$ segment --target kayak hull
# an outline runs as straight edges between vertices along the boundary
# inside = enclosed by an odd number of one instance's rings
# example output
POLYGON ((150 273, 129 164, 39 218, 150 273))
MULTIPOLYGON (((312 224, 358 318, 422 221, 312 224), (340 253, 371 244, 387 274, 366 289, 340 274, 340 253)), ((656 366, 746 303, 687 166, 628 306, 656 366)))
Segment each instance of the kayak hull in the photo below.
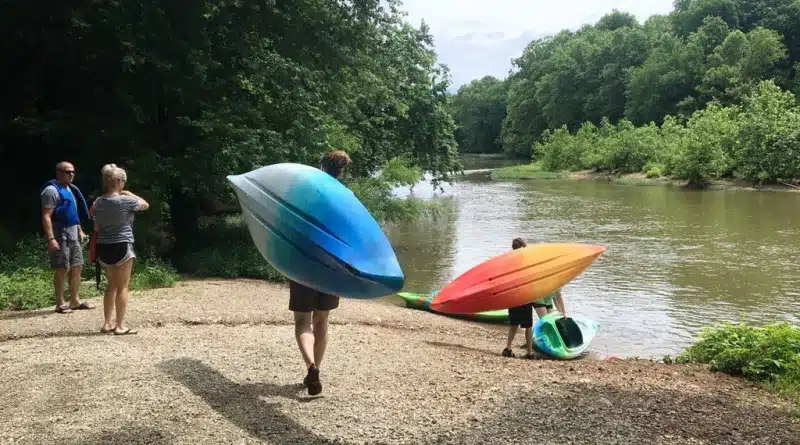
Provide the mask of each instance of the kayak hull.
POLYGON ((433 310, 430 307, 430 303, 433 298, 433 295, 420 294, 408 292, 400 292, 396 294, 405 301, 406 307, 417 309, 424 310, 443 315, 459 318, 490 323, 508 323, 508 311, 504 310, 490 311, 472 314, 443 314, 433 310))
POLYGON ((472 268, 458 277, 443 288, 430 303, 431 309, 448 314, 464 314, 506 309, 530 303, 558 290, 590 266, 607 248, 603 246, 578 243, 542 243, 510 251, 494 257, 472 268))
POLYGON ((375 298, 395 293, 404 287, 404 275, 387 237, 376 221, 352 192, 339 181, 321 170, 301 164, 285 163, 263 167, 244 174, 228 176, 238 199, 252 239, 262 256, 281 273, 291 280, 322 292, 347 298, 375 298))
POLYGON ((545 354, 556 359, 569 360, 580 356, 586 351, 600 330, 600 323, 586 317, 578 316, 571 316, 567 318, 557 311, 546 315, 539 320, 534 327, 533 334, 535 346, 545 354))

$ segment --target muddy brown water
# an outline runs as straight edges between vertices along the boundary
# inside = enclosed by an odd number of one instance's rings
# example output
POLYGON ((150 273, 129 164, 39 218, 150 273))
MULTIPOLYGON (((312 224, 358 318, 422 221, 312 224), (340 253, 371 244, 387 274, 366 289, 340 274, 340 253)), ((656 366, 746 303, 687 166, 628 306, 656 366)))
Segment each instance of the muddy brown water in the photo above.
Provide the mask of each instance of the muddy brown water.
MULTIPOLYGON (((567 311, 597 319, 602 330, 590 349, 601 355, 632 356, 660 358, 678 353, 691 343, 703 326, 727 320, 761 323, 783 320, 800 323, 800 193, 737 191, 692 191, 674 187, 618 185, 590 180, 491 181, 486 172, 475 172, 435 192, 427 182, 416 185, 411 194, 440 203, 440 215, 407 224, 386 227, 406 276, 405 292, 428 292, 438 289, 470 268, 491 257, 509 250, 513 238, 519 236, 531 242, 584 242, 608 245, 609 249, 593 265, 564 288, 567 311)), ((399 297, 384 298, 385 303, 401 305, 399 297)), ((396 192, 408 195, 407 189, 396 192)))

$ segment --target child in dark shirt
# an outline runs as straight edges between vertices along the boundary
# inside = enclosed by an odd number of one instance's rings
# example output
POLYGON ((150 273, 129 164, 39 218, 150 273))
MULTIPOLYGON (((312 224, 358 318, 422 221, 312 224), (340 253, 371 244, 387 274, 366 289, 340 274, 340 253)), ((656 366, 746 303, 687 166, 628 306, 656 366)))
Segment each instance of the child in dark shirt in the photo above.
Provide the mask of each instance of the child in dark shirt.
MULTIPOLYGON (((532 341, 533 315, 534 308, 539 318, 553 311, 553 295, 548 295, 536 301, 508 309, 510 326, 509 328, 507 344, 502 353, 503 357, 515 357, 512 348, 512 344, 519 327, 525 329, 526 345, 526 353, 525 358, 534 358, 532 341)), ((564 308, 562 295, 560 289, 555 294, 555 303, 559 310, 566 315, 564 308)), ((514 250, 528 246, 522 238, 517 238, 512 241, 512 247, 514 250)))

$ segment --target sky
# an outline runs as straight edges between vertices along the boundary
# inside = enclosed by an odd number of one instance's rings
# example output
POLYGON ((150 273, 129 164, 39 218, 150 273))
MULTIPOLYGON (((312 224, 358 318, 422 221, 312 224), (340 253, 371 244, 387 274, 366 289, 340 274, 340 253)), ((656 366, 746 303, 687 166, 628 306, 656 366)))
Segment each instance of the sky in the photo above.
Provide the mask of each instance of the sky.
POLYGON ((417 27, 424 18, 434 37, 434 42, 439 61, 449 66, 452 80, 451 90, 456 91, 460 86, 473 80, 489 74, 504 79, 511 68, 511 59, 519 56, 530 41, 568 29, 575 30, 587 23, 593 23, 614 9, 634 14, 640 22, 655 14, 666 14, 672 10, 672 0, 559 0, 555 1, 535 0, 402 0, 401 9, 408 13, 407 20, 417 27))

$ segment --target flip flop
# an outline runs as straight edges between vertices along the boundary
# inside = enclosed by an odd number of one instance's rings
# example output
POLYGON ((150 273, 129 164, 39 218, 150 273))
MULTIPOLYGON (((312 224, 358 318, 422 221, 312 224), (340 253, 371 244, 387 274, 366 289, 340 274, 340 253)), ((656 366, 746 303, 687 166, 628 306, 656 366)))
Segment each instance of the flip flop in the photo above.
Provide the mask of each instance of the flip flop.
POLYGON ((82 302, 79 306, 72 308, 74 307, 70 307, 71 310, 87 310, 94 309, 93 307, 89 306, 86 302, 82 302))
POLYGON ((132 335, 137 334, 137 331, 132 331, 131 328, 127 328, 126 330, 122 332, 116 332, 118 331, 114 330, 114 335, 132 335))
POLYGON ((57 313, 64 314, 70 313, 73 311, 72 310, 69 306, 65 305, 60 305, 62 306, 56 306, 55 312, 57 313))
POLYGON ((114 332, 116 328, 115 327, 110 329, 106 329, 103 327, 101 327, 100 332, 103 333, 110 333, 114 332))

